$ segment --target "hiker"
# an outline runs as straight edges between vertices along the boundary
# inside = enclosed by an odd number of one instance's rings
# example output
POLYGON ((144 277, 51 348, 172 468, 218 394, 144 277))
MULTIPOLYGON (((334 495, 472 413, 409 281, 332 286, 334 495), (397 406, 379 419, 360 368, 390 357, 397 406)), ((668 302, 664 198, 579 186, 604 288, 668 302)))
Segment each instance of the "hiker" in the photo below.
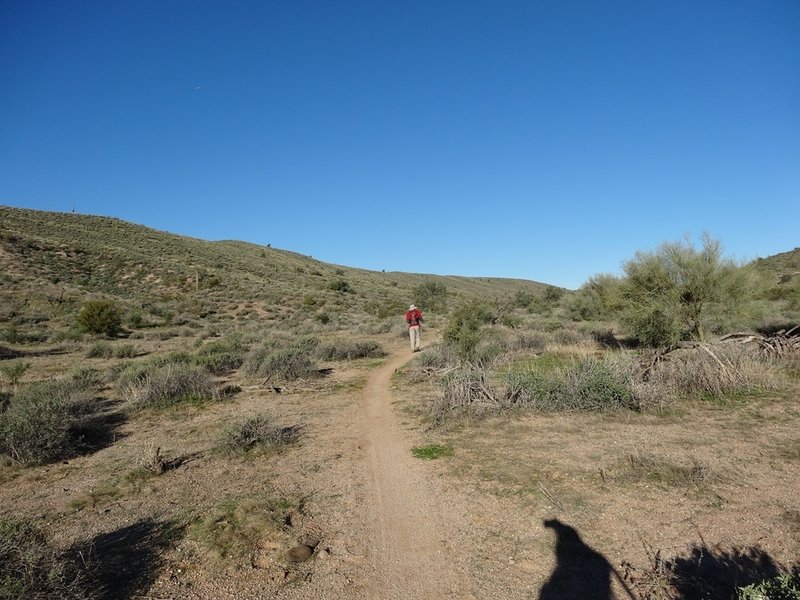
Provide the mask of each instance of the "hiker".
POLYGON ((416 352, 420 350, 420 326, 423 321, 423 316, 420 310, 416 306, 412 304, 409 309, 405 314, 405 318, 408 325, 412 352, 416 352))

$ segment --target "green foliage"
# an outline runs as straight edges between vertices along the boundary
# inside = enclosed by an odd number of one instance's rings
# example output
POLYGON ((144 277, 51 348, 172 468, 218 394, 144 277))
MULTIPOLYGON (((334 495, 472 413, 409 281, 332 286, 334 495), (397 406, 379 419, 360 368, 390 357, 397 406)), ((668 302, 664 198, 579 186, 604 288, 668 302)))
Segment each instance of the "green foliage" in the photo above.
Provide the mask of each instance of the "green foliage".
POLYGON ((619 278, 606 274, 592 276, 569 300, 567 304, 567 312, 570 317, 576 320, 606 320, 614 317, 618 302, 619 290, 621 282, 619 278))
POLYGON ((620 321, 643 342, 651 346, 666 345, 681 339, 705 340, 711 333, 719 333, 726 329, 744 325, 755 317, 755 301, 760 281, 754 270, 737 265, 734 261, 723 258, 720 243, 704 235, 699 251, 691 243, 665 243, 655 252, 637 252, 634 258, 624 265, 625 277, 620 284, 620 321))
POLYGON ((245 452, 257 447, 275 448, 291 444, 298 439, 300 432, 300 426, 283 427, 275 425, 274 421, 269 415, 259 414, 235 424, 225 431, 220 444, 223 451, 230 452, 245 452))
POLYGON ((328 288, 330 290, 343 293, 353 293, 353 290, 351 286, 346 280, 342 279, 338 279, 329 283, 328 288))
POLYGON ((30 367, 31 363, 19 360, 15 360, 6 363, 0 364, 0 372, 7 381, 14 387, 18 385, 21 379, 30 367))
POLYGON ((85 600, 91 596, 84 572, 78 570, 75 565, 56 552, 42 532, 34 526, 26 522, 0 519, 0 600, 48 600, 57 598, 64 600, 80 599, 85 600))
POLYGON ((427 281, 416 286, 412 291, 412 299, 413 303, 427 311, 434 312, 440 312, 446 309, 448 294, 448 288, 442 283, 431 281, 427 281))
POLYGON ((434 444, 430 444, 425 446, 412 448, 411 451, 414 457, 426 460, 434 460, 439 458, 452 456, 454 452, 452 445, 448 444, 444 445, 434 444))
POLYGON ((474 358, 477 347, 481 339, 481 331, 484 325, 492 322, 493 316, 486 306, 476 301, 472 301, 457 308, 451 315, 446 326, 443 336, 445 343, 453 348, 457 355, 463 360, 474 358))
POLYGON ((80 328, 85 332, 95 334, 101 334, 110 337, 114 337, 121 331, 122 319, 122 312, 115 302, 105 300, 98 301, 90 301, 85 304, 77 316, 77 322, 80 328))
POLYGON ((4 413, 0 417, 0 452, 8 453, 13 459, 25 465, 42 464, 69 456, 76 451, 78 441, 74 427, 77 422, 76 416, 88 400, 87 390, 79 380, 59 380, 31 384, 22 388, 12 398, 4 413))
POLYGON ((516 406, 544 411, 602 411, 623 408, 639 410, 639 406, 629 383, 623 374, 606 364, 593 358, 583 358, 567 366, 558 368, 545 374, 538 370, 512 371, 507 377, 506 400, 510 406, 516 406))
POLYGON ((774 578, 740 588, 739 587, 737 600, 800 600, 800 568, 796 568, 792 573, 784 573, 774 578))

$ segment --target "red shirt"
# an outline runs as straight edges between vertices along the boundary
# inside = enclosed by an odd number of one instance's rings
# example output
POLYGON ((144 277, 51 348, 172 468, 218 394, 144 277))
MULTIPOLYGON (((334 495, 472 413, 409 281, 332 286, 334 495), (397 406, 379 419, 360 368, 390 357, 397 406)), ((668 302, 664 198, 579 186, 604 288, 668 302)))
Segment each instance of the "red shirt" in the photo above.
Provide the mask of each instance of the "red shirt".
POLYGON ((423 314, 417 309, 406 311, 405 318, 409 326, 410 327, 415 326, 419 326, 423 319, 423 314))

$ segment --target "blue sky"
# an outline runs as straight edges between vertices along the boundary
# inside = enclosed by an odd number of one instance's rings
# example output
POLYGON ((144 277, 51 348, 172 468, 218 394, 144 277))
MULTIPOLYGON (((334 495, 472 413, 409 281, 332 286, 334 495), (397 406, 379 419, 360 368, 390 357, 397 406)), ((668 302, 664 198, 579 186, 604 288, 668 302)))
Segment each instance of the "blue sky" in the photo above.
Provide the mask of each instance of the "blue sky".
POLYGON ((586 0, 447 2, 137 0, 132 2, 0 0, 0 204, 113 216, 163 230, 206 239, 238 239, 293 250, 328 262, 370 269, 525 278, 575 288, 593 274, 616 271, 636 251, 707 232, 721 241, 728 254, 742 261, 796 248, 800 213, 800 2, 794 0, 590 1, 586 0))

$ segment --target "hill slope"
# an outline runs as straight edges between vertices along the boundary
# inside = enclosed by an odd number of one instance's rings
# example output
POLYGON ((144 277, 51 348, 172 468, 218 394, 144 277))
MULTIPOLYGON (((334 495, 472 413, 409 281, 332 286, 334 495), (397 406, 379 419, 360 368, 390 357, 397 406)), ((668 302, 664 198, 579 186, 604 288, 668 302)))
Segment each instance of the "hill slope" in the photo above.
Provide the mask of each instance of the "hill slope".
POLYGON ((120 301, 129 311, 139 311, 161 317, 182 315, 184 319, 242 318, 317 319, 324 321, 338 315, 361 322, 365 317, 379 320, 398 315, 415 296, 414 289, 422 283, 445 285, 450 305, 470 296, 499 303, 521 292, 540 296, 550 285, 521 280, 375 272, 327 264, 294 252, 237 241, 212 242, 163 232, 113 218, 0 207, 0 270, 3 274, 2 296, 6 320, 15 314, 31 319, 47 319, 72 312, 90 295, 110 296, 120 301))

